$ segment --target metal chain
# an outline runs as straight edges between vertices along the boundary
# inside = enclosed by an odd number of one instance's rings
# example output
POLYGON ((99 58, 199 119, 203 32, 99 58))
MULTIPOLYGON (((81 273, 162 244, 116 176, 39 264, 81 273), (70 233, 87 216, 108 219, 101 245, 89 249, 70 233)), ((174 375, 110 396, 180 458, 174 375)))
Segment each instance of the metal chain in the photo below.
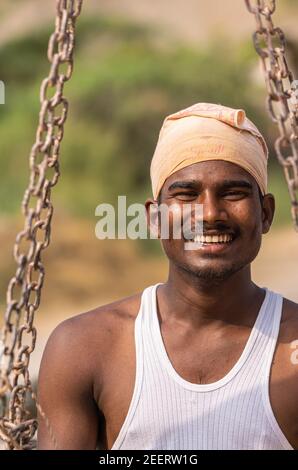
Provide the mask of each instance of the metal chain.
POLYGON ((276 8, 276 0, 245 0, 248 11, 254 15, 256 20, 257 28, 253 36, 253 40, 255 48, 261 59, 262 68, 264 72, 266 85, 268 93, 267 102, 268 111, 273 122, 277 124, 280 134, 275 143, 275 149, 279 163, 282 165, 288 186, 291 202, 291 211, 296 230, 298 230, 298 111, 298 81, 293 79, 293 75, 289 69, 285 54, 286 44, 285 36, 282 30, 273 23, 272 16, 276 8))
POLYGON ((58 158, 69 104, 63 95, 64 85, 71 77, 73 69, 73 56, 75 37, 75 22, 81 11, 82 0, 56 0, 57 12, 55 30, 48 42, 48 58, 51 64, 49 75, 43 80, 40 90, 41 107, 35 142, 30 152, 30 180, 22 201, 22 211, 25 219, 24 228, 17 235, 13 253, 17 266, 16 272, 9 283, 7 293, 7 305, 2 332, 3 349, 1 361, 0 392, 0 403, 2 407, 0 422, 0 436, 5 442, 8 449, 26 449, 32 447, 31 442, 37 427, 37 420, 28 418, 29 414, 26 400, 29 394, 36 399, 31 387, 28 367, 31 354, 35 347, 36 339, 36 329, 33 324, 35 312, 39 306, 45 272, 41 257, 42 251, 50 244, 51 222, 53 207, 51 200, 51 189, 57 182, 60 174, 58 158))

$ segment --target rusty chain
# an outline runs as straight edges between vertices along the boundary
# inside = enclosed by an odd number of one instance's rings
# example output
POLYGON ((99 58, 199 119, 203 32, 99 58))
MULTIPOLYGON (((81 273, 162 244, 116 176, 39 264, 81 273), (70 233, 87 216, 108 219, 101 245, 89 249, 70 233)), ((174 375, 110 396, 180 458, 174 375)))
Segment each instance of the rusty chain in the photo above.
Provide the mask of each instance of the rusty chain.
POLYGON ((286 44, 285 36, 282 30, 273 23, 272 16, 276 8, 276 0, 245 0, 248 11, 254 15, 258 27, 253 35, 253 40, 255 48, 260 57, 268 93, 267 102, 267 106, 269 114, 273 122, 277 124, 279 131, 279 136, 276 140, 275 145, 276 152, 279 163, 282 165, 288 186, 291 202, 291 211, 296 230, 298 230, 298 111, 298 98, 297 94, 298 88, 298 81, 293 79, 293 75, 289 68, 285 54, 286 44))
MULTIPOLYGON (((30 355, 34 349, 36 340, 36 329, 33 324, 35 313, 39 306, 45 272, 41 257, 42 251, 50 244, 51 223, 53 208, 51 201, 51 189, 57 183, 59 176, 59 153, 69 104, 63 95, 64 85, 71 77, 73 69, 73 57, 76 19, 80 15, 83 0, 56 0, 57 13, 54 33, 50 37, 48 45, 48 58, 51 65, 48 77, 43 80, 40 90, 41 107, 35 142, 30 152, 30 180, 22 201, 22 210, 25 220, 23 229, 17 235, 13 252, 17 267, 16 272, 9 283, 7 291, 7 305, 2 332, 3 350, 1 360, 0 393, 1 416, 0 421, 0 437, 5 443, 7 449, 26 449, 32 447, 32 439, 37 428, 37 421, 30 418, 26 401, 29 394, 36 400, 35 394, 33 393, 28 369, 30 355)), ((37 403, 38 411, 45 417, 37 403)))
MULTIPOLYGON (((0 398, 2 409, 2 416, 0 420, 0 437, 9 449, 26 449, 31 447, 31 442, 37 427, 36 419, 28 419, 29 413, 26 406, 26 399, 29 392, 35 400, 28 371, 30 355, 34 349, 36 340, 36 329, 33 324, 35 312, 39 306, 45 271, 41 259, 42 251, 49 245, 51 221, 53 213, 53 206, 51 202, 51 188, 57 183, 59 176, 59 153, 69 104, 63 95, 65 81, 70 80, 73 70, 73 59, 75 24, 81 10, 83 0, 57 0, 57 13, 55 30, 50 38, 48 46, 48 58, 51 64, 49 75, 43 80, 40 91, 41 108, 35 142, 30 152, 30 178, 29 185, 24 194, 22 209, 25 218, 24 229, 18 233, 13 253, 17 264, 16 272, 9 284, 7 292, 7 306, 2 333, 3 348, 1 361, 0 398)), ((261 59, 268 93, 267 104, 270 116, 278 126, 280 134, 275 143, 277 157, 284 170, 290 193, 292 208, 292 216, 298 230, 298 202, 297 198, 298 182, 298 117, 297 84, 294 80, 285 56, 285 37, 283 31, 274 25, 272 17, 276 7, 276 0, 244 0, 248 9, 255 17, 257 29, 253 36, 255 48, 261 59)), ((38 404, 39 413, 46 419, 38 404)))

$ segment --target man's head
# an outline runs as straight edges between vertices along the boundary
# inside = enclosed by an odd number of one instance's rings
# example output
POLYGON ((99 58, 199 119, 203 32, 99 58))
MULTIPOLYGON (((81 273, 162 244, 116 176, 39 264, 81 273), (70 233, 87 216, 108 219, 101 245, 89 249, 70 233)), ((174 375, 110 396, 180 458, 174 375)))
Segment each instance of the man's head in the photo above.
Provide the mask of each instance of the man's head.
MULTIPOLYGON (((203 234, 210 238, 203 238, 203 247, 196 250, 185 250, 185 240, 171 237, 162 240, 163 247, 172 267, 186 271, 203 281, 211 283, 223 280, 242 269, 248 267, 258 253, 261 245, 262 234, 269 230, 274 214, 274 197, 270 194, 266 194, 267 184, 267 148, 263 138, 257 129, 245 116, 244 111, 231 109, 216 105, 198 104, 168 117, 164 122, 151 166, 151 174, 154 199, 147 200, 146 205, 148 212, 152 204, 165 204, 169 207, 176 207, 182 211, 186 204, 191 207, 192 220, 195 212, 193 209, 196 204, 203 204, 203 234)), ((173 224, 173 217, 170 216, 169 225, 173 224)))

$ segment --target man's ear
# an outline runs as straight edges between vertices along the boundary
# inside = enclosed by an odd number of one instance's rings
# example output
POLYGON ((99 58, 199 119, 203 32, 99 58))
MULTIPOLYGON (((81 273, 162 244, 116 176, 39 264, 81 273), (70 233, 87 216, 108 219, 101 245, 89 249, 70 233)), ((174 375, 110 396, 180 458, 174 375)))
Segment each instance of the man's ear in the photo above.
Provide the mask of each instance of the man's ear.
POLYGON ((146 212, 147 224, 149 231, 151 240, 152 239, 156 239, 160 238, 159 216, 158 202, 155 200, 151 198, 150 198, 146 200, 145 204, 146 212))
POLYGON ((275 211, 275 199, 273 195, 274 194, 269 193, 265 195, 264 194, 262 201, 262 233, 264 234, 268 232, 269 232, 273 219, 275 211))

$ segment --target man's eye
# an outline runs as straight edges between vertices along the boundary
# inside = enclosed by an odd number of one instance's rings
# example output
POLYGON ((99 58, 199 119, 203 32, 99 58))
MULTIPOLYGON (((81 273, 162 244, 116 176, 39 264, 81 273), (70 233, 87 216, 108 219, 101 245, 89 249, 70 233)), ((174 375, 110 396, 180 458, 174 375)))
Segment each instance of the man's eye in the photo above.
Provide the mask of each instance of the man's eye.
POLYGON ((233 190, 235 191, 229 191, 224 193, 223 196, 225 197, 232 198, 236 199, 246 197, 247 195, 247 193, 243 191, 237 190, 233 190))
POLYGON ((195 193, 178 193, 174 195, 176 196, 174 197, 181 199, 187 199, 194 198, 198 195, 195 193))

